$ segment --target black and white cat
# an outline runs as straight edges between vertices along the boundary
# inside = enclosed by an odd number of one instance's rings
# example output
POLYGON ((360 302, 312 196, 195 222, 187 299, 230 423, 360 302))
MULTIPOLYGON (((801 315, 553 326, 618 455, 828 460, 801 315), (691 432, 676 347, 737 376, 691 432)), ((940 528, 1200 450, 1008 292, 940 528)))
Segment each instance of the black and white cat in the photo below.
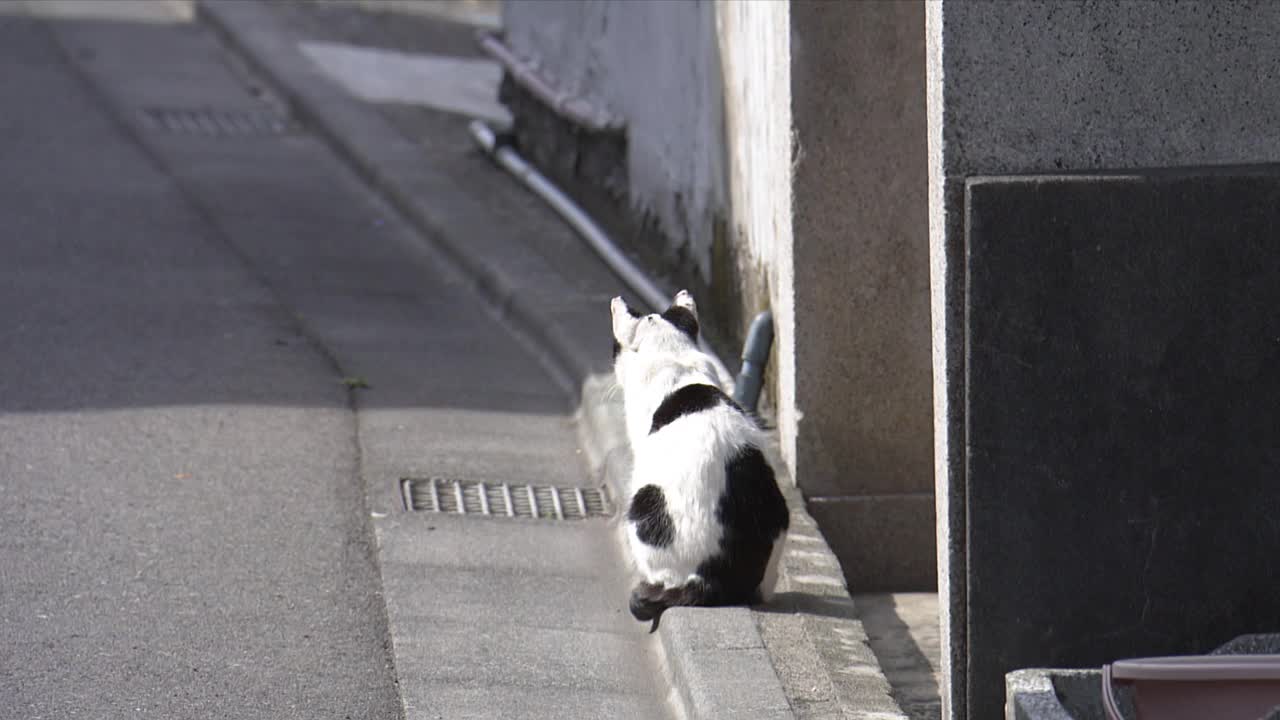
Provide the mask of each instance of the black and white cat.
POLYGON ((627 431, 635 462, 626 492, 625 532, 628 548, 641 577, 631 594, 630 611, 640 621, 656 620, 667 607, 747 604, 767 599, 775 585, 777 565, 789 523, 788 511, 769 462, 761 450, 765 438, 755 422, 721 390, 711 358, 699 350, 696 340, 699 328, 695 303, 687 291, 681 291, 663 314, 639 315, 619 297, 611 301, 616 378, 623 391, 627 431))

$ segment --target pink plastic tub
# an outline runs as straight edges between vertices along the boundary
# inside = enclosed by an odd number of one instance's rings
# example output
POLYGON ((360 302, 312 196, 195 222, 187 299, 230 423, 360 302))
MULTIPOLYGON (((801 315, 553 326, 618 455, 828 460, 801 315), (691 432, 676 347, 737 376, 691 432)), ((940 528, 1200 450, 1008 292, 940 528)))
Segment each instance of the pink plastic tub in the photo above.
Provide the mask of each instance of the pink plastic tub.
POLYGON ((1115 703, 1113 683, 1132 684, 1136 720, 1261 720, 1280 705, 1280 655, 1216 655, 1205 656, 1164 657, 1125 660, 1103 667, 1102 684, 1103 703, 1110 720, 1126 720, 1115 703))

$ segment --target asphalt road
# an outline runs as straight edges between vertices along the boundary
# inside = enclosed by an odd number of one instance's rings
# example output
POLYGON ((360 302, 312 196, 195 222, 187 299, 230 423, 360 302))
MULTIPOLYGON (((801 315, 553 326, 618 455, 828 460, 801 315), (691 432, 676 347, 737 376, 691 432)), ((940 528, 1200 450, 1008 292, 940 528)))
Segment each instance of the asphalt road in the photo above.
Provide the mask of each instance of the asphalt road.
MULTIPOLYGON (((355 420, 338 367, 302 333, 295 317, 166 168, 138 143, 136 118, 111 105, 104 83, 181 105, 191 96, 219 102, 220 88, 192 83, 206 73, 229 72, 182 48, 200 47, 200 32, 188 26, 110 20, 37 22, 9 2, 0 8, 0 299, 0 716, 11 718, 393 718, 400 714, 363 490, 358 477, 355 420), (126 59, 149 53, 155 76, 132 75, 126 59), (99 62, 100 77, 86 74, 82 64, 99 62)), ((243 153, 225 156, 228 163, 253 162, 243 153)))
MULTIPOLYGON (((654 637, 625 613, 625 575, 605 520, 553 523, 434 518, 402 508, 398 478, 439 474, 504 482, 589 487, 565 393, 527 340, 514 335, 431 243, 353 173, 303 118, 290 118, 273 89, 178 2, 0 2, 0 718, 311 718, 664 717, 671 709, 654 637)), ((556 272, 591 265, 570 232, 470 147, 460 120, 435 116, 409 124, 418 137, 395 157, 427 178, 421 192, 472 246, 515 258, 529 297, 571 314, 607 360, 607 302, 614 280, 594 265, 566 282, 556 272)), ((349 99, 332 94, 321 103, 339 113, 349 99)), ((293 53, 294 41, 280 35, 280 52, 293 53)))

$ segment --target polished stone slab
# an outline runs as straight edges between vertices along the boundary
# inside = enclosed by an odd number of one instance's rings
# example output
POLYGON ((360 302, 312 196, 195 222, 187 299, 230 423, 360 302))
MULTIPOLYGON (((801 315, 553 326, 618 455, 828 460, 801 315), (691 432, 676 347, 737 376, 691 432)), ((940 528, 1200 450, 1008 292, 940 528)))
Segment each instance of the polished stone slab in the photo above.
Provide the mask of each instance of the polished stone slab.
POLYGON ((965 191, 964 425, 967 684, 968 718, 1000 716, 1005 672, 1026 667, 1094 667, 1123 657, 1204 652, 1239 634, 1280 628, 1280 553, 1280 421, 1280 171, 1266 167, 1116 175, 970 178, 965 191))

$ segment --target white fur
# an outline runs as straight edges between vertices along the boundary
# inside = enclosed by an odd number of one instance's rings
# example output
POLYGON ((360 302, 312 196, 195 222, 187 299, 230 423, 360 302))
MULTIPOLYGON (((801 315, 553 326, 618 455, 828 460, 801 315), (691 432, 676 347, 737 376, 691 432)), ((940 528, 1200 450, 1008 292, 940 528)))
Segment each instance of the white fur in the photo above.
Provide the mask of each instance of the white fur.
MULTIPOLYGON (((653 415, 668 393, 694 383, 720 387, 714 365, 691 338, 656 315, 632 318, 622 298, 614 298, 611 307, 614 334, 622 348, 615 363, 616 378, 623 391, 627 429, 634 456, 634 465, 627 492, 628 501, 642 487, 653 484, 661 488, 675 527, 675 540, 671 546, 658 549, 639 540, 633 523, 625 523, 625 532, 632 558, 645 581, 669 587, 680 586, 696 576, 697 565, 720 552, 722 529, 716 518, 716 509, 725 487, 727 461, 746 445, 767 447, 761 432, 742 412, 727 404, 682 416, 650 435, 653 415)), ((776 580, 777 559, 783 544, 781 537, 774 547, 761 591, 764 596, 770 594, 776 580)), ((692 298, 683 290, 672 303, 697 313, 692 298)))

